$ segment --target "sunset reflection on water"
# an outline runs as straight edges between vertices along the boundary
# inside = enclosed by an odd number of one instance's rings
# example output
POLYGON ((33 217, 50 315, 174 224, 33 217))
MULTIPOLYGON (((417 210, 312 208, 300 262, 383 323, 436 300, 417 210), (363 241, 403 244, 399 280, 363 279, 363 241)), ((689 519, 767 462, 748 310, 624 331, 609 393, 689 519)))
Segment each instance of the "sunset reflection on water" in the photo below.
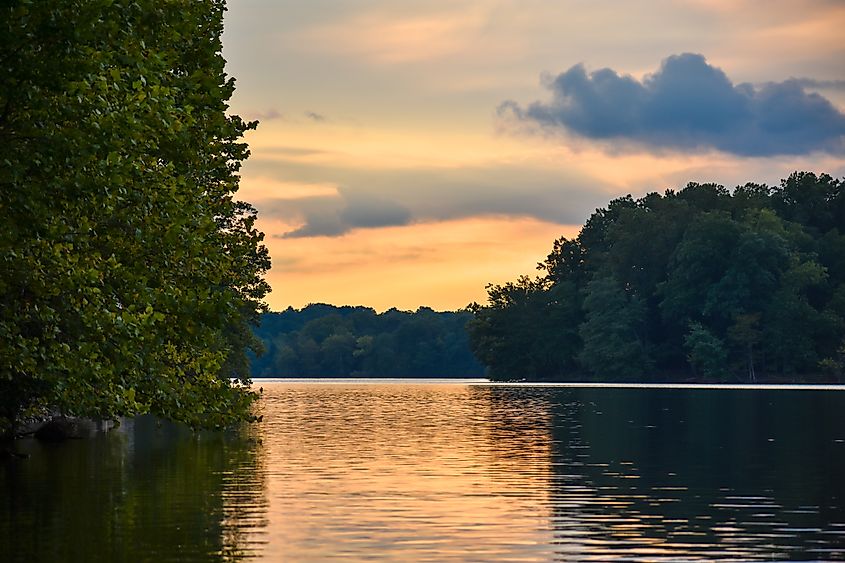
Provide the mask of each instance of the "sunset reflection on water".
MULTIPOLYGON (((615 389, 551 389, 450 384, 352 383, 330 385, 303 383, 266 383, 261 408, 265 420, 258 428, 266 498, 261 525, 243 523, 242 551, 270 561, 320 561, 330 559, 412 561, 482 561, 742 559, 844 558, 840 539, 845 529, 845 491, 838 476, 845 467, 845 448, 838 435, 808 439, 776 423, 764 429, 750 422, 767 417, 779 402, 750 391, 706 391, 615 389), (804 482, 797 484, 788 476, 802 471, 804 482), (826 459, 830 465, 820 469, 817 459, 826 459)), ((786 397, 780 397, 792 406, 778 412, 787 419, 809 409, 824 417, 836 417, 845 395, 786 397)))
POLYGON ((263 422, 228 432, 197 432, 148 417, 127 420, 115 430, 56 445, 22 438, 15 447, 29 458, 0 463, 0 560, 13 562, 94 561, 344 561, 512 561, 845 560, 845 392, 839 388, 767 389, 551 387, 407 381, 261 382, 265 390, 257 406, 263 422))
POLYGON ((532 546, 543 552, 553 539, 547 493, 551 473, 550 413, 544 408, 520 408, 520 404, 498 402, 489 389, 450 385, 434 386, 324 386, 295 385, 269 387, 264 403, 263 441, 267 449, 269 510, 267 559, 320 560, 333 556, 358 557, 382 555, 395 560, 438 560, 463 558, 470 554, 479 559, 531 557, 532 546))

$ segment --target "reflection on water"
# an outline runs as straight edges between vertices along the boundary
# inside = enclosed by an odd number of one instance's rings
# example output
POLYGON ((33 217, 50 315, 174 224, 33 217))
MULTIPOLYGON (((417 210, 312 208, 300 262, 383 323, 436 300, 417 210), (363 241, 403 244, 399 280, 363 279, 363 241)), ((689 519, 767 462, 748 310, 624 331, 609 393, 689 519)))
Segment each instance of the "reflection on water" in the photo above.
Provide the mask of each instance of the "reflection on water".
POLYGON ((250 553, 250 542, 241 542, 243 523, 259 528, 264 524, 266 497, 260 450, 248 435, 202 433, 198 435, 171 425, 160 425, 148 416, 126 421, 120 428, 86 439, 43 445, 31 439, 19 440, 17 450, 30 454, 30 459, 0 462, 0 561, 40 562, 89 561, 210 561, 250 553))
POLYGON ((761 560, 845 560, 845 393, 837 391, 551 388, 437 384, 324 384, 264 383, 263 423, 237 435, 192 435, 142 419, 94 439, 48 447, 24 440, 32 459, 0 464, 0 552, 20 561, 94 561, 260 559, 269 561, 376 560, 404 561, 761 560))
POLYGON ((271 560, 286 556, 293 560, 322 560, 333 555, 352 557, 379 556, 393 560, 414 560, 489 559, 504 555, 533 559, 547 550, 553 536, 548 517, 551 446, 551 416, 542 396, 523 398, 521 407, 496 406, 498 395, 465 386, 388 386, 334 387, 301 385, 272 387, 266 399, 264 438, 267 449, 270 542, 264 554, 271 560))
POLYGON ((624 554, 653 559, 838 559, 845 557, 845 486, 841 480, 845 470, 845 425, 845 395, 795 392, 653 390, 644 395, 637 390, 576 390, 558 397, 564 401, 555 407, 555 464, 558 476, 552 508, 558 540, 575 559, 606 559, 624 554))

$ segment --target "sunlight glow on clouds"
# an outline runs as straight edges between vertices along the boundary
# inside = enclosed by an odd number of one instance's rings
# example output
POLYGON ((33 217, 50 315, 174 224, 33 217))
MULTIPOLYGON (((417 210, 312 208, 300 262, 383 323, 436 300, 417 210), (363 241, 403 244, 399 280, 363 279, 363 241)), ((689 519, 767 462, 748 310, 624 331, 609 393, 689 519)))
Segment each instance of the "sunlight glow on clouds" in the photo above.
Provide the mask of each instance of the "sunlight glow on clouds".
MULTIPOLYGON (((267 243, 275 262, 268 279, 274 289, 268 300, 274 309, 283 309, 289 305, 300 307, 312 302, 336 303, 341 295, 345 303, 363 303, 381 310, 393 307, 412 310, 422 305, 453 309, 466 306, 472 301, 486 301, 484 286, 487 282, 503 283, 512 279, 515 272, 531 274, 551 249, 552 240, 560 236, 573 236, 579 227, 522 219, 487 217, 417 224, 409 226, 357 230, 336 238, 269 239, 267 243)), ((275 228, 265 220, 263 228, 275 228)))
POLYGON ((271 177, 256 175, 251 175, 246 183, 246 187, 239 192, 240 198, 255 199, 270 196, 275 199, 286 201, 290 200, 320 197, 330 197, 339 195, 337 185, 329 183, 309 183, 278 180, 271 177))
POLYGON ((324 24, 293 34, 290 40, 297 45, 304 45, 318 53, 353 55, 375 64, 400 64, 442 58, 465 50, 484 24, 483 15, 476 10, 464 10, 412 16, 398 16, 391 14, 369 13, 339 22, 324 24))
POLYGON ((797 169, 844 175, 843 116, 845 109, 845 4, 836 0, 657 0, 629 5, 610 0, 405 0, 401 2, 341 0, 242 0, 230 3, 223 42, 228 72, 238 79, 231 111, 262 122, 247 138, 252 155, 243 168, 240 197, 255 204, 273 259, 273 308, 319 300, 340 304, 453 307, 484 298, 484 285, 530 274, 551 248, 553 239, 583 222, 595 208, 618 196, 683 187, 688 181, 714 181, 731 187, 747 181, 775 183, 797 169), (542 99, 536 77, 546 74, 548 96, 542 99), (511 100, 507 120, 496 115, 502 100, 511 100))

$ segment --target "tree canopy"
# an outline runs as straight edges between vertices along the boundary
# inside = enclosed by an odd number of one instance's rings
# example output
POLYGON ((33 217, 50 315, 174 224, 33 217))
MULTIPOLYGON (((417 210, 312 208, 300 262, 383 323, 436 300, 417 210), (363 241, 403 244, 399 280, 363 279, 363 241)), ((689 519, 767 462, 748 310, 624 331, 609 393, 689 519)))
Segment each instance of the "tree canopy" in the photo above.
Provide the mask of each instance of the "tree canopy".
POLYGON ((468 311, 439 312, 423 307, 414 312, 391 309, 378 315, 372 308, 313 304, 299 310, 290 308, 282 312, 265 313, 256 334, 262 339, 267 352, 253 363, 253 376, 261 377, 483 377, 483 368, 475 359, 470 350, 465 325, 472 317, 468 311))
POLYGON ((797 172, 774 187, 749 183, 730 191, 720 185, 691 183, 681 190, 615 199, 591 216, 575 239, 559 238, 540 268, 542 275, 488 288, 488 304, 473 306, 475 316, 469 327, 472 348, 494 378, 522 379, 594 378, 604 380, 657 381, 694 379, 702 381, 816 378, 840 381, 845 367, 845 183, 825 174, 797 172))
POLYGON ((220 426, 248 418, 253 394, 249 392, 246 350, 258 346, 248 326, 258 318, 268 287, 262 276, 270 265, 251 205, 234 200, 241 162, 249 155, 241 135, 256 125, 226 114, 235 81, 225 75, 221 41, 224 1, 215 0, 160 2, 151 0, 17 1, 3 3, 0 25, 0 331, 0 432, 35 408, 100 418, 149 412, 197 426, 220 426))

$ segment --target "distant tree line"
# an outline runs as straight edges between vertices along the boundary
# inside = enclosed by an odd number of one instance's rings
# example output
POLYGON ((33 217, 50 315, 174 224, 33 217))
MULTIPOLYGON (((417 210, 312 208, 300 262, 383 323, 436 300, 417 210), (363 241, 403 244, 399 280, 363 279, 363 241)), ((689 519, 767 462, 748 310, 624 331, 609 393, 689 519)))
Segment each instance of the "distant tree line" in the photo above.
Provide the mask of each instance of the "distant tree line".
POLYGON ((613 381, 652 381, 689 380, 712 381, 811 380, 842 381, 845 352, 845 183, 828 175, 796 172, 775 187, 749 183, 730 191, 721 185, 691 183, 681 190, 615 199, 591 216, 575 239, 560 238, 544 262, 538 265, 543 275, 488 287, 488 304, 471 306, 475 316, 468 326, 472 349, 494 379, 593 379, 613 381))
POLYGON ((414 312, 391 309, 378 315, 372 308, 313 304, 299 310, 289 308, 282 312, 265 313, 256 334, 264 343, 267 352, 254 360, 252 371, 254 377, 482 377, 484 371, 470 350, 465 325, 473 317, 469 311, 437 312, 423 306, 414 312))

